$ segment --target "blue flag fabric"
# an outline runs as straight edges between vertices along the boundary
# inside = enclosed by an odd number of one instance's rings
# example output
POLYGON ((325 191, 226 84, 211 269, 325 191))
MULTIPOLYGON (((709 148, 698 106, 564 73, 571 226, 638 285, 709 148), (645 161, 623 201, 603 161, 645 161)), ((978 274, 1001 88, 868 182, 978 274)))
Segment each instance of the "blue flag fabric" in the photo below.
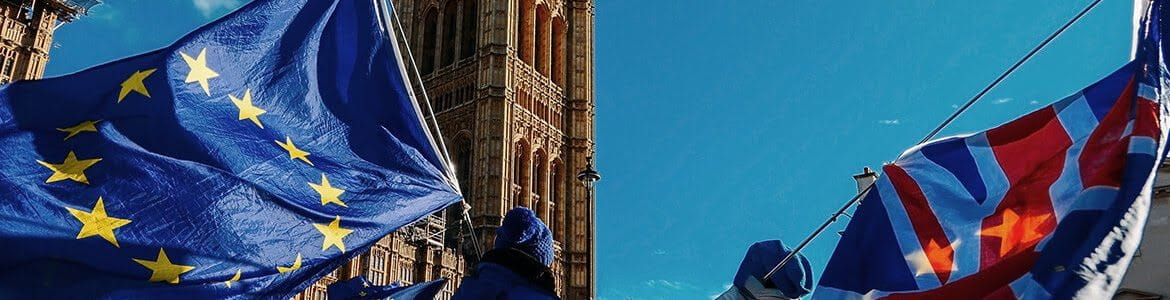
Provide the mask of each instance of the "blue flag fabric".
POLYGON ((374 285, 363 277, 359 276, 345 281, 340 281, 329 285, 327 290, 328 294, 328 299, 335 300, 380 299, 403 300, 426 299, 434 299, 436 295, 440 292, 445 285, 448 279, 442 278, 432 281, 405 286, 398 282, 383 286, 374 285))
POLYGON ((258 0, 191 33, 169 47, 106 64, 63 77, 14 83, 0 88, 0 240, 0 298, 288 298, 390 232, 462 199, 419 114, 392 33, 385 30, 385 7, 372 0, 258 0))
POLYGON ((328 299, 334 300, 349 299, 363 299, 363 297, 368 296, 377 291, 401 287, 400 283, 396 282, 386 286, 377 286, 362 276, 358 276, 345 280, 336 282, 328 285, 327 290, 328 299))
POLYGON ((398 287, 375 294, 373 299, 404 300, 433 300, 446 284, 449 279, 443 278, 431 281, 407 286, 398 287))

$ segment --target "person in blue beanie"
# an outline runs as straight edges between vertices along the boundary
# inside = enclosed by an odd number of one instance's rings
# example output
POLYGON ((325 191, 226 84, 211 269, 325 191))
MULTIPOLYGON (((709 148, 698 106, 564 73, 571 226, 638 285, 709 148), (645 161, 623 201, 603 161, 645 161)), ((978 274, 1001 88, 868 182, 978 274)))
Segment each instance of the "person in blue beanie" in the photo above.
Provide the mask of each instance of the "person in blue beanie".
POLYGON ((770 270, 792 251, 779 240, 769 240, 755 243, 750 246, 734 278, 732 287, 716 299, 719 300, 762 299, 799 299, 811 292, 813 282, 811 266, 807 258, 799 253, 767 282, 761 280, 770 270))
POLYGON ((517 207, 508 212, 497 232, 493 249, 484 254, 472 273, 466 277, 451 300, 478 299, 506 299, 510 300, 545 299, 559 299, 555 293, 555 279, 549 267, 552 263, 554 258, 552 234, 546 225, 529 208, 517 207))

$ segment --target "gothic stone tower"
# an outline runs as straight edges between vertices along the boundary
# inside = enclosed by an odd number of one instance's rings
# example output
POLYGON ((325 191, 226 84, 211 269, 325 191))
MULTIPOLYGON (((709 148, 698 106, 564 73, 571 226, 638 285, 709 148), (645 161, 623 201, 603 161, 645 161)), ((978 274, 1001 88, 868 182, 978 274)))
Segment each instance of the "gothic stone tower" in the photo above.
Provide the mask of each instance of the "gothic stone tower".
POLYGON ((89 7, 97 3, 97 0, 0 0, 0 61, 0 83, 6 83, 18 80, 38 79, 43 76, 54 32, 62 23, 71 21, 80 14, 84 14, 89 7))
MULTIPOLYGON (((589 299, 595 296, 594 231, 593 204, 573 174, 585 168, 585 161, 594 151, 594 4, 592 0, 399 0, 396 7, 429 95, 463 190, 471 206, 472 223, 484 249, 490 249, 495 231, 507 211, 516 206, 530 207, 553 229, 557 256, 552 269, 558 273, 558 292, 567 299, 589 299)), ((448 237, 456 228, 458 213, 447 212, 448 237)))

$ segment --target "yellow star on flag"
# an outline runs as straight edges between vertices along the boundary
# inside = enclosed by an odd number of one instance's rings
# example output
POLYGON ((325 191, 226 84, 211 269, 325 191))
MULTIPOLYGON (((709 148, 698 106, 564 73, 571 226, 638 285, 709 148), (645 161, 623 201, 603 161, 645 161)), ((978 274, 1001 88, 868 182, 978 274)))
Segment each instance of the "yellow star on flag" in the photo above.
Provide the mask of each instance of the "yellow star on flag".
POLYGON ((93 165, 102 160, 101 158, 78 160, 74 152, 70 151, 67 155, 64 161, 60 164, 53 164, 38 160, 38 163, 55 172, 45 182, 50 183, 68 179, 88 185, 89 183, 84 171, 93 165))
POLYGON ((282 143, 281 141, 275 141, 280 147, 289 152, 290 159, 299 159, 311 165, 314 165, 307 157, 311 153, 298 148, 292 143, 291 138, 286 136, 286 141, 282 143))
POLYGON ((131 91, 136 92, 148 98, 151 97, 143 81, 158 69, 149 69, 147 70, 137 71, 133 74, 121 84, 121 88, 117 102, 120 103, 131 91))
POLYGON ((229 288, 231 287, 233 282, 238 282, 241 277, 242 273, 242 270, 238 269, 234 276, 228 280, 223 283, 229 288))
POLYGON ((58 131, 64 132, 68 133, 64 140, 67 140, 72 137, 83 132, 98 132, 98 131, 95 125, 103 120, 98 120, 88 121, 84 121, 75 126, 64 128, 57 128, 58 131))
POLYGON ((196 268, 194 266, 178 265, 172 263, 162 248, 160 248, 158 255, 155 261, 140 259, 132 259, 136 262, 151 270, 152 274, 149 280, 151 282, 167 282, 173 284, 178 284, 180 275, 196 268))
POLYGON ((206 53, 206 48, 203 48, 196 58, 191 57, 185 53, 180 51, 180 53, 188 66, 189 66, 190 70, 185 80, 186 83, 198 82, 207 95, 210 96, 209 85, 208 80, 220 75, 207 66, 206 53))
POLYGON ((346 250, 346 247, 343 241, 343 238, 352 233, 353 230, 342 228, 340 226, 340 217, 336 216, 334 220, 327 225, 323 224, 313 224, 316 229, 322 234, 324 235, 324 239, 322 247, 322 252, 332 246, 336 246, 343 254, 346 250))
POLYGON ((285 273, 296 270, 300 268, 302 264, 302 257, 300 253, 298 253, 296 258, 293 264, 289 267, 285 267, 277 266, 276 269, 277 269, 279 273, 285 273))
POLYGON ((111 243, 116 247, 120 247, 113 230, 130 223, 132 220, 109 217, 106 212, 103 200, 100 196, 91 212, 87 212, 69 207, 65 207, 74 217, 82 223, 82 227, 76 237, 78 239, 94 236, 99 236, 111 243))
POLYGON ((238 120, 250 120, 262 129, 263 126, 257 117, 267 112, 253 105, 250 90, 248 88, 241 99, 229 94, 229 97, 233 103, 239 109, 238 120))
POLYGON ((316 191, 320 196, 321 204, 326 205, 329 203, 334 203, 345 207, 349 207, 338 198, 346 191, 331 185, 326 176, 322 173, 320 185, 309 182, 310 187, 316 191))

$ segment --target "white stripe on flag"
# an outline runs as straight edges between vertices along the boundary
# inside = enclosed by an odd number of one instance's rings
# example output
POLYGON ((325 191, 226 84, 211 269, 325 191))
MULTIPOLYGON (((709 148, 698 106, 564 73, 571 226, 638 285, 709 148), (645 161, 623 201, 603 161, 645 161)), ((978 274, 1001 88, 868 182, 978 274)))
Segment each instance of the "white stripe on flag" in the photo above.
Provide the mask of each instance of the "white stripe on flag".
POLYGON ((1079 193, 1084 189, 1081 180, 1081 172, 1079 166, 1079 161, 1085 142, 1099 123, 1096 118, 1083 95, 1078 94, 1076 100, 1072 101, 1065 107, 1058 107, 1057 116, 1058 120, 1074 144, 1069 148, 1064 159, 1064 165, 1058 178, 1049 189, 1049 193, 1058 223, 1065 217, 1069 207, 1074 203, 1079 193))
POLYGON ((877 299, 888 296, 891 293, 873 290, 863 295, 855 292, 830 287, 818 286, 815 293, 811 299, 853 299, 864 300, 877 299))
POLYGON ((1138 83, 1138 95, 1140 98, 1152 101, 1156 101, 1158 98, 1157 90, 1153 87, 1144 83, 1138 83))
MULTIPOLYGON (((1094 186, 1086 189, 1078 193, 1075 199, 1071 200, 1070 204, 1059 207, 1059 210, 1054 212, 1058 215, 1065 216, 1075 211, 1088 210, 1103 210, 1112 204, 1118 192, 1118 188, 1107 186, 1094 186)), ((1036 251, 1042 251, 1045 247, 1048 241, 1056 235, 1050 234, 1037 244, 1036 251)))
POLYGON ((998 206, 1006 193, 1010 189, 1010 184, 997 159, 988 141, 985 133, 980 133, 972 136, 966 139, 967 147, 974 159, 981 177, 984 183, 987 197, 983 205, 998 206))
POLYGON ((920 152, 914 152, 906 155, 899 164, 918 184, 937 218, 940 222, 955 252, 954 265, 948 281, 954 281, 979 271, 981 251, 980 234, 983 219, 993 213, 998 203, 984 202, 981 206, 967 190, 959 179, 946 169, 927 158, 920 152))
POLYGON ((1129 149, 1128 153, 1133 154, 1147 154, 1153 156, 1157 151, 1158 146, 1156 141, 1151 137, 1145 136, 1131 136, 1130 138, 1129 149))
POLYGON ((1052 297, 1043 286, 1042 286, 1033 278, 1030 272, 1009 284, 1009 285, 1016 299, 1051 299, 1052 297))
POLYGON ((929 261, 925 255, 920 241, 901 200, 888 177, 883 176, 876 183, 883 204, 886 208, 889 219, 904 258, 920 289, 928 289, 937 287, 941 285, 937 276, 930 267, 929 261))

